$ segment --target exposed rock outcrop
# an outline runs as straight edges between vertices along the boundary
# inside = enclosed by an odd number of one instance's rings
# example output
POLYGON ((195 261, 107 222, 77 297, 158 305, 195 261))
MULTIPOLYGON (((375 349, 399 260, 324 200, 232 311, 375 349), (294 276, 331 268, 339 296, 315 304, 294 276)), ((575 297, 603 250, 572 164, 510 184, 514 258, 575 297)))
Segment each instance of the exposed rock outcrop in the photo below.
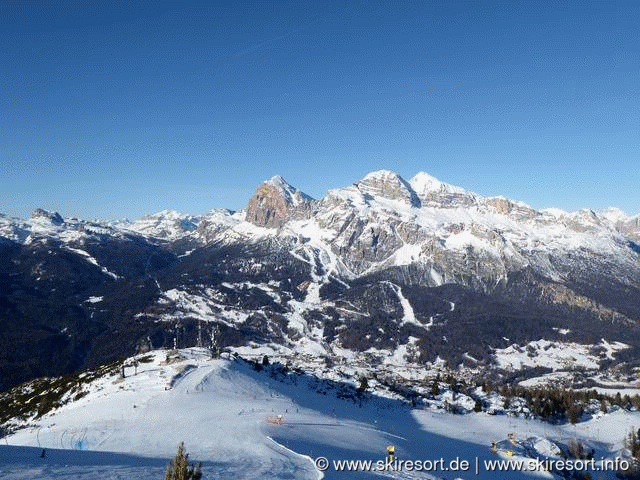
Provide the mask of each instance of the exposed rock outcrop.
POLYGON ((256 187, 256 191, 249 202, 246 214, 246 220, 256 225, 264 227, 275 228, 281 227, 284 223, 296 214, 300 216, 308 213, 314 200, 309 196, 293 187, 289 184, 280 176, 275 176, 256 187))

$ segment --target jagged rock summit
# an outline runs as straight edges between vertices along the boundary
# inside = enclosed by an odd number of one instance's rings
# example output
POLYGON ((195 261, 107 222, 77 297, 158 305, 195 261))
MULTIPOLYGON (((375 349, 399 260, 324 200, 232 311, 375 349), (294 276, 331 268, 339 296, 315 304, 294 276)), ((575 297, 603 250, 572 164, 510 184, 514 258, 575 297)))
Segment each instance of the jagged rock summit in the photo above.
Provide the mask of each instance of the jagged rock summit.
POLYGON ((249 202, 246 214, 246 220, 256 225, 266 227, 276 228, 282 226, 294 211, 298 210, 302 211, 306 210, 313 199, 309 196, 289 184, 280 176, 275 176, 260 184, 249 202))

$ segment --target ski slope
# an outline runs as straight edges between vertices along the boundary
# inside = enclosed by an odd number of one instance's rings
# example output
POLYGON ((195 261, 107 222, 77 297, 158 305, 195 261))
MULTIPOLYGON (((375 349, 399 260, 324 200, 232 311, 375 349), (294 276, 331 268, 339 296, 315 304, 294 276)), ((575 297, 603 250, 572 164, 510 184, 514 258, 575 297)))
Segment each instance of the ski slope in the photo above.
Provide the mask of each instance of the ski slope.
MULTIPOLYGON (((549 472, 526 473, 520 472, 499 473, 482 470, 463 472, 337 472, 331 467, 321 474, 312 461, 321 456, 331 460, 383 460, 387 445, 395 445, 397 458, 414 460, 461 459, 472 463, 506 457, 506 450, 512 450, 516 459, 529 455, 533 445, 543 444, 545 438, 565 442, 574 437, 585 439, 598 456, 612 457, 619 453, 624 435, 633 426, 640 425, 640 414, 617 411, 574 426, 554 427, 537 421, 485 414, 453 415, 437 409, 416 409, 397 399, 372 396, 340 399, 331 385, 303 373, 287 378, 272 378, 270 368, 257 371, 243 360, 210 360, 203 349, 191 349, 174 356, 165 351, 152 352, 149 362, 126 368, 126 378, 115 375, 98 379, 91 384, 88 395, 32 422, 33 426, 23 429, 4 439, 0 452, 0 479, 160 479, 179 442, 184 441, 191 460, 203 462, 204 479, 304 479, 361 478, 433 479, 554 478, 549 472), (512 431, 519 440, 513 447, 506 438, 512 431), (492 453, 489 446, 492 440, 498 441, 499 451, 492 453), (280 425, 266 421, 280 416, 284 422, 280 425), (43 447, 46 451, 45 458, 40 458, 43 447)), ((616 478, 610 471, 604 478, 616 478)))

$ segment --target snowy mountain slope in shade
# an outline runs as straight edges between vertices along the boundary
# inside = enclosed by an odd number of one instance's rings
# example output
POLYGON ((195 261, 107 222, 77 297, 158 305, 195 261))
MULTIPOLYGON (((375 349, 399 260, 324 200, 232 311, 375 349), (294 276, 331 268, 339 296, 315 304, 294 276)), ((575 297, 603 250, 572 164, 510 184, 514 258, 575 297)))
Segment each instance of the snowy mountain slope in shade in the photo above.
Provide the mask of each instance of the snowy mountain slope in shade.
MULTIPOLYGON (((397 457, 406 460, 467 460, 473 466, 477 457, 480 467, 478 471, 429 473, 392 471, 358 474, 356 478, 432 479, 494 479, 557 478, 545 472, 511 472, 502 474, 482 469, 484 461, 505 458, 507 450, 513 450, 515 460, 536 456, 559 458, 558 445, 566 444, 569 438, 577 438, 595 449, 595 456, 609 458, 619 454, 626 431, 640 420, 640 413, 619 411, 594 417, 575 426, 555 426, 525 419, 475 413, 453 415, 436 408, 412 409, 406 402, 373 395, 340 399, 333 385, 298 373, 289 378, 268 368, 258 372, 243 361, 209 360, 204 350, 190 349, 177 354, 159 350, 142 357, 136 372, 132 365, 126 368, 126 379, 111 375, 92 381, 84 396, 30 423, 29 427, 9 436, 0 450, 0 470, 4 479, 46 480, 57 478, 92 480, 108 478, 161 478, 162 467, 174 454, 177 443, 184 440, 192 461, 202 461, 206 479, 317 479, 323 476, 313 468, 312 459, 323 456, 331 460, 351 459, 376 461, 385 458, 386 445, 395 445, 397 457), (497 455, 490 452, 489 444, 497 440, 500 449, 497 455), (511 431, 518 440, 514 446, 506 439, 511 431), (281 426, 265 420, 282 416, 281 426), (41 448, 47 449, 46 459, 39 458, 41 448)), ((326 479, 351 478, 356 474, 336 472, 331 468, 323 474, 326 479)), ((608 472, 601 478, 614 479, 616 473, 608 472)))
POLYGON ((152 363, 140 365, 138 374, 134 375, 133 367, 127 370, 128 378, 109 377, 92 384, 88 395, 44 419, 36 429, 20 431, 7 440, 10 445, 39 445, 45 448, 61 448, 124 453, 153 458, 172 458, 179 442, 184 440, 192 459, 207 462, 208 478, 318 478, 308 460, 273 443, 263 431, 264 417, 275 410, 284 412, 292 403, 254 380, 247 369, 222 361, 210 362, 196 353, 174 364, 162 365, 166 352, 156 352, 152 363))
POLYGON ((152 458, 126 454, 77 450, 67 450, 59 448, 46 448, 45 459, 41 458, 42 448, 36 447, 23 447, 11 446, 3 444, 0 448, 0 478, 15 480, 108 480, 114 479, 143 480, 162 479, 168 462, 167 458, 152 458))

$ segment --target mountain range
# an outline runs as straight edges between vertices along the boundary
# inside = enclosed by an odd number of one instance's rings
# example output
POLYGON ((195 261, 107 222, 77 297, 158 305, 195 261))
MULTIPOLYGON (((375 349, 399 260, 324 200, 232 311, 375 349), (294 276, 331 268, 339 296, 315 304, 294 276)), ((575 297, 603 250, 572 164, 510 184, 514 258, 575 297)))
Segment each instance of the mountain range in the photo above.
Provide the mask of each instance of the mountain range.
POLYGON ((348 187, 333 190, 316 200, 276 176, 259 185, 244 211, 217 210, 196 217, 167 210, 135 221, 91 222, 37 209, 27 221, 0 214, 0 390, 39 376, 59 375, 157 348, 214 344, 249 352, 257 346, 291 358, 306 357, 331 365, 352 362, 385 370, 397 365, 460 370, 507 381, 514 376, 565 370, 630 369, 637 365, 640 342, 640 216, 631 217, 618 210, 565 212, 557 209, 538 210, 505 197, 485 197, 420 172, 408 181, 392 171, 374 171, 348 187))

